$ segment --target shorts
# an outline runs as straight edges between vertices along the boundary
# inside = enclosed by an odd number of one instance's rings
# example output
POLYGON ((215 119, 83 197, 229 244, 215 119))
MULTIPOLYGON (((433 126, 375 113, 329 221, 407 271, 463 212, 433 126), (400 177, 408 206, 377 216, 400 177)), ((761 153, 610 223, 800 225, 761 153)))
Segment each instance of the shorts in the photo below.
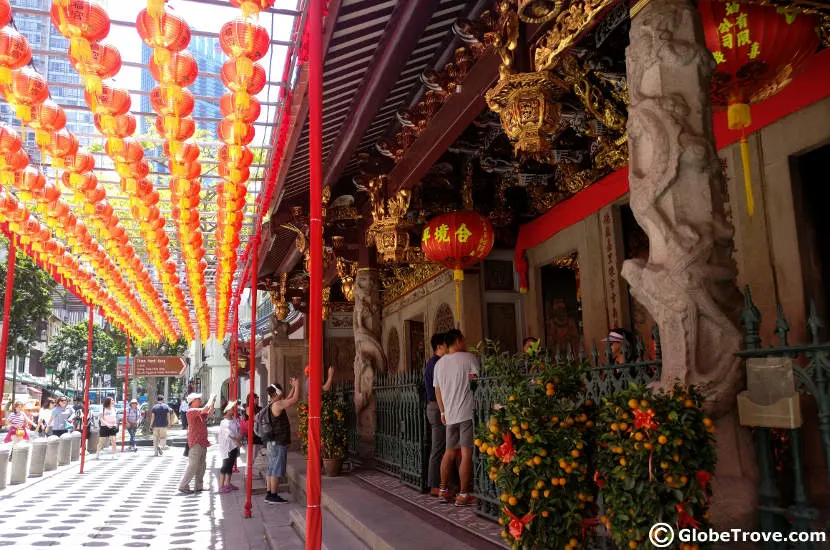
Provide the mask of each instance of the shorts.
POLYGON ((233 449, 229 452, 229 456, 223 460, 222 466, 220 469, 220 474, 231 475, 233 471, 233 467, 236 460, 239 455, 239 447, 233 449))
POLYGON ((286 473, 287 446, 279 445, 274 442, 269 442, 268 447, 269 455, 266 477, 284 477, 286 473))
POLYGON ((459 423, 451 424, 446 426, 446 449, 457 449, 460 447, 473 447, 473 424, 472 420, 467 420, 459 423))
POLYGON ((109 437, 114 436, 118 434, 118 426, 114 427, 100 426, 100 437, 109 437))

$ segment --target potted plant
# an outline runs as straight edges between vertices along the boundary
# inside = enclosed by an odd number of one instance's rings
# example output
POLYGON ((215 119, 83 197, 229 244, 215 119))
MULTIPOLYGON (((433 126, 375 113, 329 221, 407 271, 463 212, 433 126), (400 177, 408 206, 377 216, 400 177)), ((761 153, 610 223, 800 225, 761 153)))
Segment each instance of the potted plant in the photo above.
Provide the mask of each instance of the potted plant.
POLYGON ((345 416, 342 405, 338 401, 334 392, 325 392, 322 399, 321 414, 321 440, 323 464, 327 476, 334 477, 339 475, 346 452, 348 435, 346 427, 345 416))

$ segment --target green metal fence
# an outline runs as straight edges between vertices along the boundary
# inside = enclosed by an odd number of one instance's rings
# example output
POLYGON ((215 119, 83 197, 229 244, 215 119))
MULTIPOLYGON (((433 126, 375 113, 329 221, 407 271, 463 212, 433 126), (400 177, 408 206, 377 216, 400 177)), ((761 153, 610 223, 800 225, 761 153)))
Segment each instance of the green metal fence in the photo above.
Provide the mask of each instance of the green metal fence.
POLYGON ((358 440, 357 417, 354 402, 354 382, 337 383, 332 389, 343 409, 348 433, 347 449, 346 458, 354 463, 358 458, 358 440))
MULTIPOLYGON (((638 337, 633 350, 623 349, 624 354, 630 358, 631 362, 620 364, 610 364, 613 358, 610 343, 602 356, 594 345, 589 363, 596 366, 584 375, 585 389, 584 397, 596 400, 619 389, 628 387, 630 383, 647 384, 660 379, 661 359, 661 351, 658 330, 655 326, 648 346, 638 337)), ((477 514, 493 520, 498 519, 500 507, 499 492, 495 484, 489 477, 489 468, 486 456, 474 448, 474 492, 478 500, 477 514)), ((474 385, 474 425, 488 421, 492 407, 506 398, 506 390, 500 379, 483 374, 474 385)), ((569 350, 563 354, 558 351, 552 359, 558 363, 573 361, 577 359, 584 361, 589 359, 581 352, 576 356, 569 350)))
POLYGON ((377 373, 375 377, 376 419, 376 440, 375 459, 377 468, 399 478, 406 484, 421 491, 426 491, 429 440, 426 436, 426 399, 423 381, 423 371, 420 369, 399 374, 377 373))
MULTIPOLYGON (((805 459, 802 443, 804 439, 804 428, 777 431, 767 428, 754 428, 753 433, 760 474, 759 501, 759 519, 761 531, 776 532, 830 530, 830 521, 821 526, 819 511, 810 501, 805 483, 805 459), (776 468, 776 454, 781 467, 776 468)), ((815 305, 811 304, 807 325, 810 343, 793 345, 789 341, 790 326, 779 303, 775 327, 778 343, 769 347, 764 347, 760 337, 761 314, 753 302, 749 286, 744 293, 745 304, 742 314, 745 349, 737 355, 744 358, 787 357, 793 359, 794 375, 798 391, 802 394, 802 403, 812 400, 816 405, 818 431, 824 451, 825 467, 830 479, 830 341, 822 341, 821 333, 824 325, 816 313, 815 305)), ((788 548, 785 542, 765 542, 764 547, 768 549, 788 548)), ((804 542, 793 546, 797 548, 815 548, 816 544, 804 542)))

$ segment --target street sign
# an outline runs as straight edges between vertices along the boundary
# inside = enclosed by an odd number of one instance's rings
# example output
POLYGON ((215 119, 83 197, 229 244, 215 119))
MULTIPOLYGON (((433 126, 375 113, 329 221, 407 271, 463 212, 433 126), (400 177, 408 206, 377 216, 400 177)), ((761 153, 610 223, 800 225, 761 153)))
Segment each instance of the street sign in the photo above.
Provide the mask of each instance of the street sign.
POLYGON ((131 359, 131 374, 138 377, 154 376, 169 377, 175 377, 182 376, 186 367, 184 360, 180 357, 176 356, 139 356, 131 359))
MULTIPOLYGON (((116 377, 123 378, 126 374, 126 360, 127 360, 126 356, 121 356, 117 358, 116 377)), ((130 374, 134 376, 134 364, 131 364, 130 374)))

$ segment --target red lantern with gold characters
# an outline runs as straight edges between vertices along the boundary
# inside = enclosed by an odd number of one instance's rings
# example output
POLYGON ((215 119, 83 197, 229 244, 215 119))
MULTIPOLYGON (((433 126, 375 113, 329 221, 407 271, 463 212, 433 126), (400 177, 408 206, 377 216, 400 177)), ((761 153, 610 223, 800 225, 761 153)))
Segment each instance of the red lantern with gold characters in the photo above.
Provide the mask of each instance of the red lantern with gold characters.
POLYGON ((31 58, 31 49, 27 41, 23 35, 17 31, 11 28, 5 27, 0 32, 0 84, 7 85, 11 82, 11 71, 22 68, 30 62, 31 58))
POLYGON ((23 67, 22 69, 12 72, 11 81, 8 87, 4 89, 6 95, 6 99, 16 107, 16 113, 18 118, 25 123, 31 122, 32 116, 32 110, 34 106, 43 102, 48 98, 49 92, 48 86, 44 78, 38 73, 29 67, 23 67))
MULTIPOLYGON (((750 105, 771 97, 787 85, 816 51, 820 41, 818 33, 819 15, 800 12, 797 8, 781 8, 770 5, 733 1, 700 0, 698 6, 702 20, 707 48, 711 51, 716 63, 716 71, 712 80, 710 94, 713 106, 727 109, 729 129, 744 131, 751 125, 750 105)), ((751 182, 748 145, 745 135, 740 138, 748 213, 752 216, 754 209, 751 182)))
POLYGON ((95 2, 87 0, 53 0, 50 12, 52 22, 55 28, 64 36, 70 40, 69 54, 80 61, 88 61, 91 57, 91 43, 99 42, 108 35, 111 23, 108 15, 104 8, 95 2))
POLYGON ((100 93, 103 80, 116 76, 120 70, 122 65, 122 61, 120 53, 117 48, 109 44, 90 44, 90 54, 89 58, 84 60, 76 58, 71 54, 69 56, 70 61, 74 68, 85 80, 85 89, 91 93, 100 93))
POLYGON ((145 44, 154 49, 154 56, 157 63, 162 64, 169 62, 171 53, 179 52, 187 48, 191 37, 190 28, 184 20, 176 15, 165 11, 158 17, 153 17, 146 9, 139 12, 136 22, 136 27, 138 32, 145 44))
POLYGON ((220 30, 219 37, 220 47, 227 56, 236 58, 245 57, 253 61, 258 61, 264 57, 270 47, 270 40, 267 30, 261 26, 241 19, 237 19, 224 24, 220 30))
POLYGON ((475 211, 467 210, 443 214, 429 220, 422 234, 421 247, 426 257, 432 261, 454 270, 454 279, 456 283, 456 312, 459 317, 461 308, 460 299, 460 283, 463 279, 463 270, 483 260, 491 252, 494 242, 494 232, 489 220, 475 211))

